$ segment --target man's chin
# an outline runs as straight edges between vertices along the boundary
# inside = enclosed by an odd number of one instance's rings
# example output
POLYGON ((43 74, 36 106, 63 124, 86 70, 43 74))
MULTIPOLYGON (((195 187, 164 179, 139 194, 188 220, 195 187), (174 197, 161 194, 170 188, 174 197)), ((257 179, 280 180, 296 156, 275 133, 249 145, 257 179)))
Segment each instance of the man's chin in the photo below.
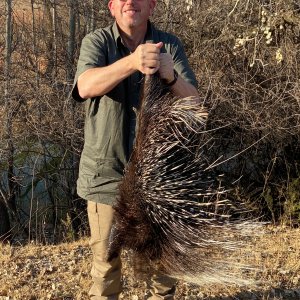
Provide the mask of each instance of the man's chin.
POLYGON ((126 21, 126 25, 129 27, 136 27, 140 26, 146 22, 144 21, 139 18, 128 18, 126 21))
POLYGON ((126 19, 128 20, 123 20, 119 23, 118 23, 121 28, 126 29, 124 28, 133 29, 137 29, 135 30, 142 29, 144 26, 144 21, 143 21, 139 19, 126 19))
POLYGON ((138 28, 138 27, 140 24, 140 22, 133 20, 135 21, 129 22, 127 24, 128 28, 134 29, 132 28, 138 28))

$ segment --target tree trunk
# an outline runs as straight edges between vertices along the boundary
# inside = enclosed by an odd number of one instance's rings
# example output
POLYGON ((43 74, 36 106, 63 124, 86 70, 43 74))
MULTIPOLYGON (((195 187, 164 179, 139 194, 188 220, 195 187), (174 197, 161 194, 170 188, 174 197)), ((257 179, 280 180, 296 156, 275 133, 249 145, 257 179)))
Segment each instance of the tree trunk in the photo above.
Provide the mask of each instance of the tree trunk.
POLYGON ((95 4, 94 0, 91 0, 91 14, 90 27, 90 31, 94 31, 95 29, 95 4))
POLYGON ((54 71, 54 75, 53 73, 54 78, 56 78, 57 72, 57 30, 56 25, 57 19, 57 15, 56 0, 52 0, 52 6, 53 4, 52 11, 52 17, 53 35, 53 51, 54 71))
POLYGON ((7 169, 7 191, 5 194, 2 190, 1 195, 3 199, 3 203, 1 200, 1 205, 0 209, 2 212, 0 218, 1 219, 0 228, 1 235, 4 234, 4 235, 8 234, 10 230, 9 213, 15 218, 17 214, 16 205, 16 199, 15 194, 16 190, 16 186, 14 170, 14 147, 12 131, 12 109, 10 93, 11 93, 10 82, 12 42, 12 0, 6 0, 6 33, 5 56, 4 74, 5 78, 4 98, 5 102, 5 117, 6 149, 7 169))
POLYGON ((69 0, 69 35, 67 53, 68 58, 67 75, 67 82, 70 83, 73 79, 74 75, 73 73, 74 63, 75 43, 76 23, 76 5, 75 0, 69 0))
POLYGON ((1 199, 0 201, 0 241, 3 242, 10 241, 11 237, 11 230, 9 216, 7 208, 5 204, 1 199))
MULTIPOLYGON (((69 29, 68 52, 68 60, 69 64, 68 66, 67 77, 68 87, 71 87, 71 84, 74 78, 74 57, 76 41, 76 22, 80 18, 77 18, 78 11, 77 2, 76 0, 69 0, 69 29)), ((82 224, 81 225, 81 220, 78 216, 83 209, 82 201, 78 201, 78 197, 75 189, 70 188, 70 213, 73 230, 76 236, 82 224)), ((70 174, 66 174, 65 178, 67 178, 68 182, 67 186, 74 186, 76 183, 78 163, 78 155, 73 151, 70 158, 69 166, 71 166, 72 172, 67 172, 70 174)), ((69 98, 67 102, 67 109, 71 114, 74 128, 76 128, 77 121, 75 118, 75 102, 69 98)), ((72 150, 76 141, 72 140, 71 143, 72 150)), ((71 91, 67 91, 68 94, 71 91)), ((93 19, 93 15, 91 18, 93 19)))

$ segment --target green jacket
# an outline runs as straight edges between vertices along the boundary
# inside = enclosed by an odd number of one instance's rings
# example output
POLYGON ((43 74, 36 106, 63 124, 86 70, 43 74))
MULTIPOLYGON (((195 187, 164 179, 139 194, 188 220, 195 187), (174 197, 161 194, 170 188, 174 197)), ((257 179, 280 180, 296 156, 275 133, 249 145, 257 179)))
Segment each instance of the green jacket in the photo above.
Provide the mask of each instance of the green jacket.
MULTIPOLYGON (((112 25, 95 31, 87 35, 82 42, 72 93, 72 97, 77 101, 84 101, 86 113, 84 135, 84 147, 81 156, 77 186, 78 195, 84 199, 112 205, 118 193, 118 185, 122 178, 124 168, 130 156, 135 127, 135 114, 133 108, 137 108, 142 82, 142 76, 141 72, 136 72, 116 86, 113 90, 101 97, 97 97, 85 100, 78 95, 77 80, 80 74, 91 68, 109 65, 131 53, 122 43, 117 24, 112 25)), ((149 21, 144 43, 157 43, 162 41, 164 45, 163 51, 171 54, 175 63, 174 67, 181 77, 197 87, 197 82, 188 62, 181 43, 178 38, 170 34, 157 30, 149 21)))

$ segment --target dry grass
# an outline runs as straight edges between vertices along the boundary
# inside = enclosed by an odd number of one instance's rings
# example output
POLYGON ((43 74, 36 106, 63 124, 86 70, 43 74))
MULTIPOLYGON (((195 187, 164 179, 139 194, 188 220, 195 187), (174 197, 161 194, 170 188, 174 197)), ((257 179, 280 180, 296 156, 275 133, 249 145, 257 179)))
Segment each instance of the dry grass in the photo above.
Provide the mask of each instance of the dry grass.
MULTIPOLYGON (((254 246, 249 253, 249 249, 243 249, 241 254, 235 259, 243 264, 256 265, 257 269, 250 271, 247 276, 257 281, 257 286, 246 288, 213 286, 201 288, 201 293, 211 299, 300 299, 300 289, 297 290, 300 284, 300 263, 299 259, 300 255, 300 240, 299 242, 300 233, 300 229, 290 229, 283 227, 271 227, 266 229, 266 234, 256 238, 254 246)), ((199 299, 197 298, 186 298, 189 299, 199 299)))
MULTIPOLYGON (((87 293, 91 280, 89 273, 91 257, 87 239, 82 239, 77 242, 46 246, 40 245, 14 246, 4 245, 0 246, 0 299, 23 299, 54 299, 58 300, 69 299, 88 299, 87 293)), ((300 229, 292 229, 277 227, 268 229, 265 236, 257 238, 253 252, 242 262, 247 263, 253 263, 260 266, 259 270, 249 272, 248 276, 252 277, 259 281, 256 287, 242 288, 235 286, 212 286, 194 287, 186 283, 179 282, 177 291, 176 300, 193 300, 208 299, 212 300, 223 299, 227 300, 234 299, 289 299, 300 299, 300 264, 299 260, 300 254, 300 229)), ((123 281, 124 291, 121 299, 132 300, 144 299, 146 291, 146 285, 143 281, 134 279, 127 252, 123 254, 123 281)))

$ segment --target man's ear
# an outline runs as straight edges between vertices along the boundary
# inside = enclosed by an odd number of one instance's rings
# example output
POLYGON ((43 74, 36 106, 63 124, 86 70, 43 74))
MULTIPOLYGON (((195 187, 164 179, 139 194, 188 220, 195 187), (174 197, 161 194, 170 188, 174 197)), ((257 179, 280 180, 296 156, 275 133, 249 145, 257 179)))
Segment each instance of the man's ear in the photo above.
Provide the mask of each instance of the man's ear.
POLYGON ((112 16, 114 16, 114 3, 113 2, 115 1, 111 0, 108 2, 108 7, 112 16))
POLYGON ((157 0, 150 0, 150 15, 152 15, 157 2, 157 0))

